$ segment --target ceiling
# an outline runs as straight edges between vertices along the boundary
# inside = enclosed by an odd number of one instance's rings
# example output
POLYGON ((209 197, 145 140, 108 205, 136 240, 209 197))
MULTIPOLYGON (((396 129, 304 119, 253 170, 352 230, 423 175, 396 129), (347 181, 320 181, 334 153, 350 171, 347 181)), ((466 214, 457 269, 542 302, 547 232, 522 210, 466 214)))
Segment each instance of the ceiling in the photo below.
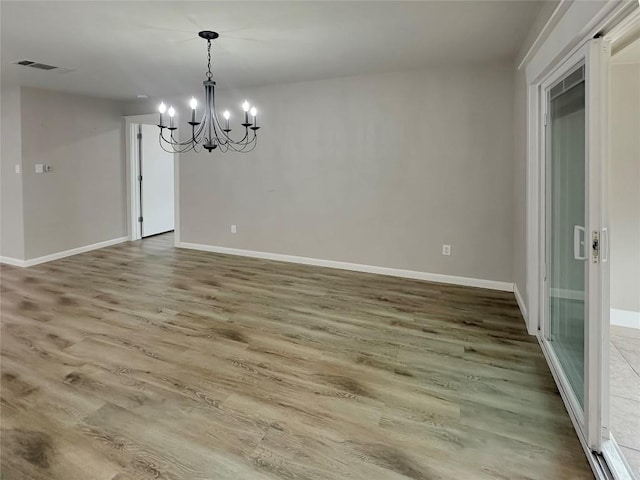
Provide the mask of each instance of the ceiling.
POLYGON ((138 93, 154 97, 180 94, 200 86, 206 67, 206 43, 196 35, 199 30, 217 30, 222 35, 213 45, 214 77, 222 87, 241 87, 424 67, 428 65, 497 62, 513 60, 540 8, 542 2, 524 1, 436 1, 414 2, 392 1, 335 2, 327 1, 247 2, 243 1, 203 2, 181 1, 1 1, 1 69, 3 82, 122 99, 135 99, 138 93), (46 72, 9 63, 20 58, 67 68, 68 72, 46 72))

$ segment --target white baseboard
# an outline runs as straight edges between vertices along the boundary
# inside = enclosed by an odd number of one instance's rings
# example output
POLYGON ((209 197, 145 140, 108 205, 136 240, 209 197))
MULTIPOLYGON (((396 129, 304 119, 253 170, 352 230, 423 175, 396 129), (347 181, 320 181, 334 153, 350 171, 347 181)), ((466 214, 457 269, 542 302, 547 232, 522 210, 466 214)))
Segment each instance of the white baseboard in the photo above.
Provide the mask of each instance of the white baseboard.
POLYGON ((4 257, 0 257, 0 262, 22 267, 29 267, 40 264, 83 253, 98 249, 107 247, 128 241, 129 239, 127 236, 117 238, 101 242, 47 255, 25 260, 20 260, 4 257))
POLYGON ((0 263, 15 266, 21 267, 25 267, 25 260, 17 259, 9 257, 1 256, 0 257, 0 263))
POLYGON ((610 323, 611 325, 640 329, 640 312, 628 311, 627 310, 611 309, 610 312, 610 323))
POLYGON ((429 281, 434 282, 468 286, 512 292, 513 288, 513 283, 432 273, 383 267, 329 260, 274 253, 215 246, 185 242, 179 242, 176 246, 180 248, 199 250, 211 252, 280 261, 362 272, 429 281))
POLYGON ((516 284, 514 282, 513 292, 522 315, 524 320, 528 327, 528 315, 527 308, 523 299, 516 284))

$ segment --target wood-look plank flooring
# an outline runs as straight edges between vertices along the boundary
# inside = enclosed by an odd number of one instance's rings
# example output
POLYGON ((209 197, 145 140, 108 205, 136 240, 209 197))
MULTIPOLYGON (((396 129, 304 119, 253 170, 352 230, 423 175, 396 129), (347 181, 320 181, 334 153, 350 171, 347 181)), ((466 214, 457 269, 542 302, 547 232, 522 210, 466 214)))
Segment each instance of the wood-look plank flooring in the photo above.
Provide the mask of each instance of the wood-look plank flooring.
POLYGON ((512 294, 173 248, 171 234, 133 243, 127 243, 25 269, 1 267, 1 476, 2 480, 265 479, 389 480, 414 479, 537 479, 552 480, 593 478, 536 340, 527 334, 512 294))

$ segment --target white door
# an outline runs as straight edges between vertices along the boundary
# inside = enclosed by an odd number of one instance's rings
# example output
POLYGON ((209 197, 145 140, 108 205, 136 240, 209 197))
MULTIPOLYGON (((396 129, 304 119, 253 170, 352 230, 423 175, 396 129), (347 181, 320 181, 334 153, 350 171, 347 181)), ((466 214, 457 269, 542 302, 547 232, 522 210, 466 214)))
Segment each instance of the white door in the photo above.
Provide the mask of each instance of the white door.
POLYGON ((163 150, 158 142, 158 127, 154 125, 143 125, 141 126, 140 149, 140 197, 141 227, 142 237, 145 237, 174 230, 174 155, 163 150))

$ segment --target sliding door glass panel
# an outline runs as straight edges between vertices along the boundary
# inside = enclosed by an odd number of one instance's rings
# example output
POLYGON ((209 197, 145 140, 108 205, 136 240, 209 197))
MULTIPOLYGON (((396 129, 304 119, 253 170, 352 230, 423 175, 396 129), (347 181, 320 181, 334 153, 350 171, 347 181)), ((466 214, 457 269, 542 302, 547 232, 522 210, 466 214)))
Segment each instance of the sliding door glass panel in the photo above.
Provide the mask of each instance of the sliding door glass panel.
POLYGON ((580 405, 584 408, 585 346, 585 277, 589 240, 585 224, 585 96, 584 67, 580 67, 549 89, 548 121, 547 200, 547 276, 548 322, 547 339, 551 345, 570 386, 580 405))

